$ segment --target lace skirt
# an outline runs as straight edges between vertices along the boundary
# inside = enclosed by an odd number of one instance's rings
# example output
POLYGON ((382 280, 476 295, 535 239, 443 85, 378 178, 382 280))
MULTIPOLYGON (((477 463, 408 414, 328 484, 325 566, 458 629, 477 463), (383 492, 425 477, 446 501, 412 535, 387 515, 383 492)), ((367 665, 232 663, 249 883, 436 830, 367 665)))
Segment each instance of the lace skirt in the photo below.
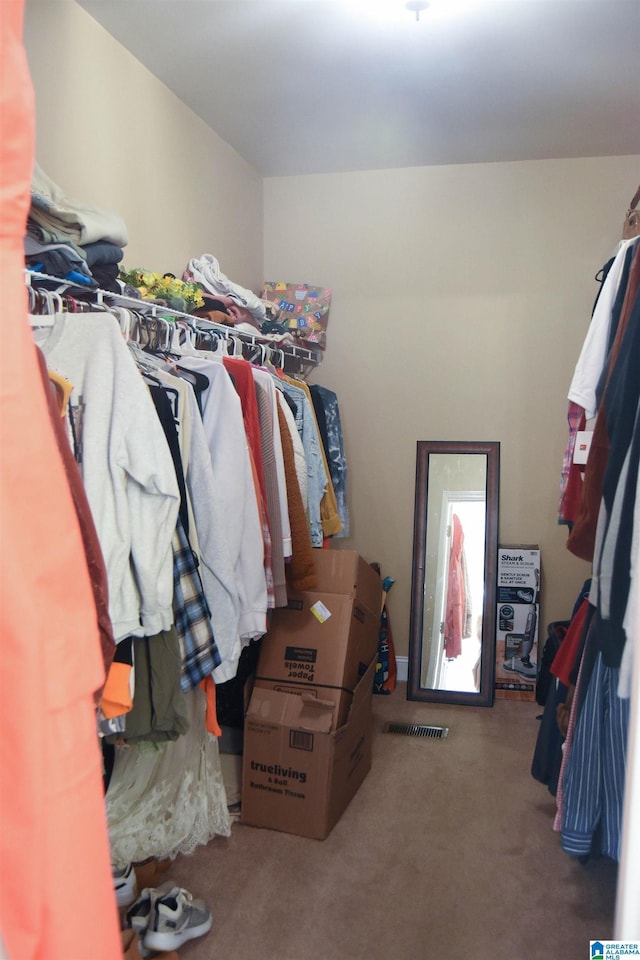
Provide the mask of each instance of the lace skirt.
POLYGON ((179 854, 189 854, 199 845, 204 845, 215 835, 230 836, 230 821, 216 738, 209 734, 205 726, 206 697, 199 687, 186 694, 186 708, 190 725, 187 733, 168 743, 147 743, 117 747, 113 772, 106 796, 106 806, 112 863, 117 867, 151 858, 173 858, 179 854))

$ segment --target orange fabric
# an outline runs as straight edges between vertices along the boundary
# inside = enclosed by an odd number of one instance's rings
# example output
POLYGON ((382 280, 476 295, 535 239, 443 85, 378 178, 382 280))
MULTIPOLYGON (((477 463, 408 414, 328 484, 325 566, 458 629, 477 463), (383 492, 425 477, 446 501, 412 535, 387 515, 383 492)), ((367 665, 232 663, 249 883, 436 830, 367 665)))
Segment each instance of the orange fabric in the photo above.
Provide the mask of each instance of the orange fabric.
POLYGON ((73 922, 73 905, 81 905, 83 916, 91 917, 91 960, 119 960, 122 956, 111 874, 101 772, 92 695, 104 679, 93 597, 76 515, 52 429, 27 317, 23 246, 34 148, 33 93, 22 38, 23 0, 0 0, 0 280, 3 298, 0 319, 6 349, 0 350, 0 562, 2 646, 0 672, 0 931, 8 956, 14 960, 67 960, 78 955, 78 925, 73 922))
POLYGON ((131 664, 112 661, 102 695, 100 707, 106 719, 111 719, 125 714, 131 710, 133 705, 130 689, 131 664))
POLYGON ((217 737, 222 737, 222 731, 218 723, 217 718, 216 686, 213 678, 210 674, 199 684, 206 694, 206 710, 205 725, 208 732, 217 737))
POLYGON ((55 371, 49 370, 48 377, 58 390, 60 395, 60 417, 64 419, 66 417, 70 398, 73 391, 73 384, 55 371))

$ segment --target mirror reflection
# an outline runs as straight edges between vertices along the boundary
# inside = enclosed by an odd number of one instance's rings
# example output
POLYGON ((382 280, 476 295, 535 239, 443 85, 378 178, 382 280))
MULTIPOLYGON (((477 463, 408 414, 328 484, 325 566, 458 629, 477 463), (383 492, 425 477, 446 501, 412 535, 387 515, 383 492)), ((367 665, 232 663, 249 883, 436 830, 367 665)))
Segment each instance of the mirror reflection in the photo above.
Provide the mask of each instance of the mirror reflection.
POLYGON ((424 609, 422 669, 421 686, 443 690, 480 691, 480 664, 484 586, 486 483, 486 458, 483 454, 431 454, 429 460, 429 480, 430 492, 427 503, 426 559, 423 598, 424 609))
POLYGON ((495 631, 495 555, 497 547, 497 500, 499 444, 475 442, 463 444, 439 441, 419 441, 418 446, 414 527, 414 546, 408 698, 488 705, 493 702, 495 631))

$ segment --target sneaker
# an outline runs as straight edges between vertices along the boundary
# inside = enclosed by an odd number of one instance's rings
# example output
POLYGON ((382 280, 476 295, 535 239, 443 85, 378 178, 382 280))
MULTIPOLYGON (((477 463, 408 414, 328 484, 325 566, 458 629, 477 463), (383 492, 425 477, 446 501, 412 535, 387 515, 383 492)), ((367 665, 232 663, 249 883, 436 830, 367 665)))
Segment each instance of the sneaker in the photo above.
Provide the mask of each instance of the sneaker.
POLYGON ((156 900, 171 893, 178 893, 180 888, 176 887, 170 882, 166 882, 157 888, 145 888, 127 912, 125 916, 126 926, 134 931, 138 938, 141 957, 150 957, 150 951, 145 948, 144 938, 151 920, 156 900))
POLYGON ((128 864, 126 867, 118 869, 112 868, 113 883, 118 907, 120 908, 129 906, 135 899, 137 895, 137 885, 136 876, 132 864, 128 864))
POLYGON ((204 901, 195 898, 185 889, 175 888, 168 894, 155 900, 153 915, 144 938, 144 946, 149 949, 161 951, 174 950, 189 940, 205 935, 212 927, 212 916, 204 901))

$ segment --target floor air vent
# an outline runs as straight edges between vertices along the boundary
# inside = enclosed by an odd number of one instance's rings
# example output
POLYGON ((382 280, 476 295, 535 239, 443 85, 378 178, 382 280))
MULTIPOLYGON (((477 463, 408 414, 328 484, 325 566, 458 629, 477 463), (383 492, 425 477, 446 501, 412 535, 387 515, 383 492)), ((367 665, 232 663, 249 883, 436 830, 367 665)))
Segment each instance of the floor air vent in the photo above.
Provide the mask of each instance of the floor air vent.
POLYGON ((384 725, 383 732, 403 735, 413 737, 431 739, 443 739, 447 737, 449 731, 448 727, 387 721, 384 725))

